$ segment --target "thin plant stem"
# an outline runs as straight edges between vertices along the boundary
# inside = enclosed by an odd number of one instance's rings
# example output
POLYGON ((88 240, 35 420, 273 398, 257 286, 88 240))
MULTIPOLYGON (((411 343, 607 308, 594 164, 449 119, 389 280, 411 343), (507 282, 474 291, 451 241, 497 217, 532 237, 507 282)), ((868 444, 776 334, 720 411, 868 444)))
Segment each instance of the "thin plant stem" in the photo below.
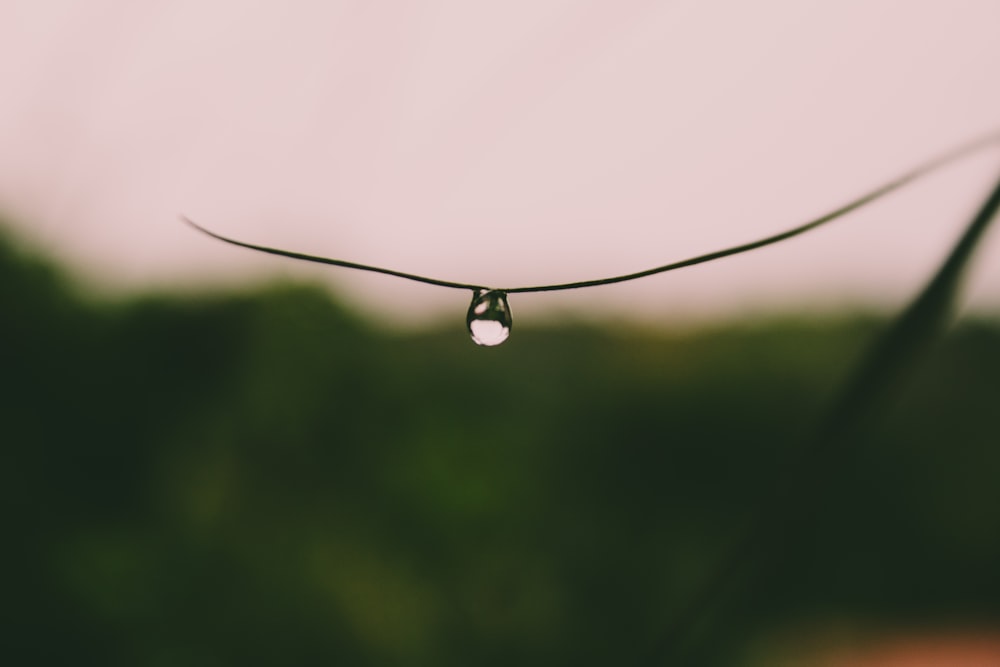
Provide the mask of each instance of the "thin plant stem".
MULTIPOLYGON (((569 290, 625 282, 723 258, 774 244, 815 229, 879 199, 946 165, 1000 141, 1000 132, 995 132, 960 145, 938 156, 820 217, 782 232, 761 239, 656 267, 624 275, 557 284, 503 288, 490 288, 509 294, 569 290)), ((418 275, 401 271, 252 244, 226 237, 209 230, 182 215, 182 220, 196 229, 220 241, 252 250, 299 260, 383 274, 440 287, 478 291, 489 287, 480 284, 450 281, 418 275)))

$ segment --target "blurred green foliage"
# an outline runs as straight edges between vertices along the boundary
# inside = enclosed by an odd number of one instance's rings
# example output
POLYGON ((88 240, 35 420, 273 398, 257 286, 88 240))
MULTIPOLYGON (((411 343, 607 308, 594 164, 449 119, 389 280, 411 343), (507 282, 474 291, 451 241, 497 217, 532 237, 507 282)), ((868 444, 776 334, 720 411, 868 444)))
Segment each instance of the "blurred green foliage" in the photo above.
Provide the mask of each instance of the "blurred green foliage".
MULTIPOLYGON (((3 650, 13 664, 186 665, 605 665, 638 662, 667 619, 701 590, 768 490, 798 470, 788 467, 880 322, 860 317, 821 321, 789 318, 682 333, 596 325, 535 328, 521 321, 511 342, 498 349, 479 349, 465 338, 460 311, 446 331, 391 334, 342 309, 323 289, 286 283, 233 294, 166 295, 107 302, 82 294, 50 264, 0 241, 0 496, 5 513, 3 650)), ((1000 327, 981 320, 962 325, 934 350, 884 422, 870 434, 805 528, 768 547, 775 566, 747 589, 734 622, 712 629, 717 664, 748 664, 763 637, 832 620, 872 624, 982 622, 1000 619, 1000 450, 993 412, 1000 403, 1000 327)))

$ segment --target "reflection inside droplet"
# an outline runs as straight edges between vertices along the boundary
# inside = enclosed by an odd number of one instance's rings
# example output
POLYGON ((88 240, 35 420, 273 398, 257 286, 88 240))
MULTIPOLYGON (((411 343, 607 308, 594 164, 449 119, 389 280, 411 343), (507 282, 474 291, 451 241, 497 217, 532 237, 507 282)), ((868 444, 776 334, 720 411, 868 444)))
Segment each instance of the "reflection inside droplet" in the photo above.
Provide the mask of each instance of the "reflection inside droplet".
POLYGON ((504 342, 509 336, 512 325, 512 321, 509 306, 504 292, 499 290, 491 290, 481 289, 474 292, 467 316, 467 327, 473 341, 477 344, 483 346, 495 346, 504 342))

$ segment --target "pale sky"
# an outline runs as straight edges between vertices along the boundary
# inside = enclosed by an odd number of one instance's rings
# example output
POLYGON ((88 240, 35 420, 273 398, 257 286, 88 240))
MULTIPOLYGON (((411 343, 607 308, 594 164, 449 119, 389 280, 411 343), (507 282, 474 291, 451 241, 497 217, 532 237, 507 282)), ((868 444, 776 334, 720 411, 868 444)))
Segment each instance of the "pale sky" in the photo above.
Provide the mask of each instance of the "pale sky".
MULTIPOLYGON (((63 260, 104 290, 131 292, 153 286, 236 285, 276 275, 329 283, 350 303, 411 322, 427 313, 463 317, 468 294, 388 278, 261 255, 215 242, 179 223, 180 214, 237 239, 463 282, 500 286, 582 280, 636 271, 775 233, 826 212, 953 145, 1000 127, 1000 2, 993 0, 686 1, 586 0, 280 2, 257 0, 4 0, 0 7, 0 210, 29 244, 63 260)), ((991 149, 822 230, 748 255, 615 286, 511 298, 514 313, 594 312, 650 320, 850 304, 902 304, 924 282, 1000 173, 1000 149, 991 149)), ((1000 307, 1000 232, 993 233, 968 286, 973 306, 1000 307)))

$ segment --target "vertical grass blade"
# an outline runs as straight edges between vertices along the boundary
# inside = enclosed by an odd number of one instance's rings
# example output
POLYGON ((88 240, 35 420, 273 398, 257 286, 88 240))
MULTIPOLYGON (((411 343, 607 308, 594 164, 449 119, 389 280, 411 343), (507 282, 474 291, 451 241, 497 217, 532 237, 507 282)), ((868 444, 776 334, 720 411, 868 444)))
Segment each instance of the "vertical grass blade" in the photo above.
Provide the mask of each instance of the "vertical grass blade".
POLYGON ((909 373, 919 362, 928 345, 943 331, 953 314, 963 278, 974 252, 1000 208, 1000 182, 998 182, 941 267, 922 292, 885 331, 858 366, 835 405, 820 436, 820 441, 833 442, 838 441, 861 428, 880 411, 909 373))
POLYGON ((711 664, 714 648, 708 645, 721 642, 725 626, 731 622, 737 598, 766 593, 759 589, 767 580, 767 567, 780 569, 780 546, 814 511, 840 473, 850 464, 859 438, 886 410, 910 373, 918 366, 929 347, 946 327, 954 313, 963 278, 979 244, 1000 209, 1000 179, 985 200, 933 278, 903 312, 893 320, 865 354, 845 384, 812 441, 776 478, 783 481, 764 501, 761 514, 748 533, 726 557, 704 590, 674 618, 642 664, 654 665, 711 664))

